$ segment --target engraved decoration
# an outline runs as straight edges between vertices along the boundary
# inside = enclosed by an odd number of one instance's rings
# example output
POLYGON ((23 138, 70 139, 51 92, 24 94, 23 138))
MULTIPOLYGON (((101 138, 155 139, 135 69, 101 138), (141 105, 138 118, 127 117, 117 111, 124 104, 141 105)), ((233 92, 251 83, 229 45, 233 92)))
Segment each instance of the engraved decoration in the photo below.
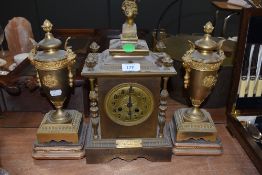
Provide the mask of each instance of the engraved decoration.
POLYGON ((137 148, 142 147, 142 139, 123 139, 119 140, 116 140, 116 148, 137 148))
POLYGON ((217 78, 215 76, 211 75, 207 76, 202 80, 202 85, 205 87, 209 88, 215 85, 215 84, 217 80, 217 78))
POLYGON ((42 81, 43 85, 48 86, 46 87, 52 88, 56 87, 58 84, 58 79, 57 81, 56 77, 53 76, 49 74, 45 76, 43 76, 42 81))

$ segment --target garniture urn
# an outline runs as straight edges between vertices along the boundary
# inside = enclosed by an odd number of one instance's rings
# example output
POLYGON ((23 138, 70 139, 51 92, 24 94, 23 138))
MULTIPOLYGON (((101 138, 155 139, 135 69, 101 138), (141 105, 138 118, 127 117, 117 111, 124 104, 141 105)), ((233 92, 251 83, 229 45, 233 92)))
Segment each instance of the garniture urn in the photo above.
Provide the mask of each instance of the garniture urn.
POLYGON ((191 102, 192 102, 193 108, 188 110, 186 113, 185 118, 190 121, 202 121, 206 120, 204 114, 198 109, 201 104, 207 97, 216 83, 219 69, 225 57, 224 53, 221 49, 221 47, 223 40, 218 43, 212 40, 210 33, 214 30, 212 25, 209 21, 204 27, 205 34, 203 38, 193 43, 189 41, 190 45, 190 49, 182 58, 183 62, 183 66, 185 69, 186 73, 184 77, 184 88, 188 89, 191 102))
POLYGON ((66 41, 64 46, 65 50, 60 50, 59 47, 61 46, 62 42, 54 37, 51 31, 53 26, 49 20, 45 20, 42 27, 45 32, 45 38, 38 43, 33 41, 34 47, 31 51, 29 58, 31 62, 35 67, 37 75, 37 78, 39 85, 43 90, 45 94, 54 106, 56 110, 53 110, 46 114, 38 130, 37 137, 39 142, 47 142, 53 140, 58 141, 62 140, 76 143, 78 140, 78 129, 80 124, 81 118, 76 119, 74 112, 65 110, 62 109, 64 103, 67 98, 70 94, 70 90, 73 85, 73 78, 72 67, 75 61, 76 56, 71 49, 67 44, 69 37, 66 41))
POLYGON ((224 40, 219 41, 218 43, 211 39, 211 34, 214 28, 211 22, 208 22, 204 27, 204 37, 194 42, 189 41, 190 45, 190 48, 185 54, 182 58, 183 62, 183 66, 185 69, 184 83, 184 87, 188 90, 189 96, 193 107, 182 110, 182 111, 176 122, 177 124, 178 135, 177 140, 183 140, 192 138, 196 139, 200 139, 200 138, 211 141, 216 141, 216 129, 212 120, 209 113, 204 110, 199 108, 201 104, 208 96, 215 85, 217 80, 218 72, 220 66, 225 58, 224 53, 221 49, 222 44, 224 40))

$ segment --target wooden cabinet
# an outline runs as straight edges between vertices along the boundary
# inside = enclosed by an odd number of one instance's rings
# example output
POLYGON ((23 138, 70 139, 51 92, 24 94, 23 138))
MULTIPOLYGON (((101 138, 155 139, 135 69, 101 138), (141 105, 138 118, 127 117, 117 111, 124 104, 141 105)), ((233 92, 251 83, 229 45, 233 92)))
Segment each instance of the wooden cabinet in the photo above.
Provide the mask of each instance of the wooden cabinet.
POLYGON ((231 94, 227 108, 227 126, 229 130, 238 140, 241 145, 247 153, 260 173, 262 173, 262 145, 259 141, 259 139, 255 139, 254 133, 250 132, 249 128, 251 125, 259 128, 262 124, 258 122, 258 118, 255 116, 261 116, 262 112, 262 99, 260 91, 262 87, 258 84, 261 78, 261 71, 257 71, 260 69, 261 65, 259 53, 262 51, 261 47, 262 43, 262 36, 261 32, 262 28, 262 9, 244 9, 242 12, 242 17, 241 26, 239 34, 238 41, 236 56, 236 59, 233 72, 233 80, 231 94))

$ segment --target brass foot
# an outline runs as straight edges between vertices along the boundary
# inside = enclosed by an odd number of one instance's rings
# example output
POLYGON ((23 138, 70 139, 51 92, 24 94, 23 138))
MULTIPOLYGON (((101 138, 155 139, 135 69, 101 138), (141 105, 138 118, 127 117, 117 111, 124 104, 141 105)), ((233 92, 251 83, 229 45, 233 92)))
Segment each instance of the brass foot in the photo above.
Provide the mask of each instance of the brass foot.
POLYGON ((70 123, 72 120, 72 119, 69 113, 66 111, 59 109, 55 111, 51 111, 53 112, 50 114, 48 118, 48 122, 55 124, 55 123, 60 124, 70 123))
POLYGON ((191 107, 193 108, 189 108, 184 112, 184 116, 183 116, 185 121, 190 122, 203 122, 208 121, 208 119, 200 109, 195 107, 191 107))

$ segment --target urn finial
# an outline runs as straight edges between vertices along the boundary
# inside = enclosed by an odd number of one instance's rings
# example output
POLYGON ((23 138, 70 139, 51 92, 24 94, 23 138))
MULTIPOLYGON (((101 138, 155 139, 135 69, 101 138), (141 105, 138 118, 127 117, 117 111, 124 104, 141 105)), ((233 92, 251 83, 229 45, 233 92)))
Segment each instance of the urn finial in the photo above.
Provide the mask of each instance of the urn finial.
POLYGON ((51 31, 53 26, 51 22, 50 21, 46 19, 41 27, 42 27, 45 32, 50 32, 51 31))
POLYGON ((211 34, 213 31, 214 27, 210 21, 209 21, 205 24, 204 28, 204 32, 208 34, 211 34))

